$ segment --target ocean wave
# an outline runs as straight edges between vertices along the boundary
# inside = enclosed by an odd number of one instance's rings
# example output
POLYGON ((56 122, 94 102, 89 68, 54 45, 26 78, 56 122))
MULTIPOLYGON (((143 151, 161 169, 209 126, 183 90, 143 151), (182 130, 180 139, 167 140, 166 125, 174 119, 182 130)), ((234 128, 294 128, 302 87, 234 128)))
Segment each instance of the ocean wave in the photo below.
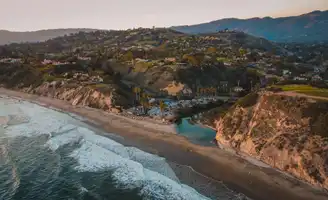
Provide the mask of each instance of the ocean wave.
POLYGON ((70 156, 78 160, 79 164, 75 169, 81 172, 96 172, 104 170, 108 170, 113 171, 112 177, 116 182, 119 187, 130 189, 141 188, 141 195, 148 199, 168 199, 193 200, 210 199, 203 196, 190 187, 179 183, 159 173, 144 168, 142 164, 118 155, 91 142, 85 141, 80 148, 75 150, 70 156))
POLYGON ((98 135, 90 129, 73 125, 77 120, 66 114, 26 102, 19 102, 13 106, 14 109, 7 109, 4 114, 9 115, 13 114, 23 116, 29 119, 28 123, 8 125, 5 130, 5 134, 9 137, 23 136, 28 137, 39 135, 48 135, 48 140, 43 144, 54 152, 67 145, 74 144, 78 144, 69 156, 77 160, 78 164, 75 169, 80 172, 97 172, 107 170, 112 172, 112 176, 118 188, 136 189, 140 189, 140 194, 146 199, 167 199, 192 200, 209 199, 188 186, 180 183, 174 172, 164 158, 151 154, 145 152, 133 147, 127 147, 106 137, 98 135))
POLYGON ((101 136, 97 135, 92 131, 86 128, 80 127, 75 127, 71 125, 66 126, 62 127, 57 131, 63 131, 64 129, 65 134, 60 134, 56 136, 51 138, 45 145, 54 151, 60 147, 66 145, 86 142, 91 143, 106 150, 114 153, 126 159, 132 160, 136 162, 141 163, 144 167, 148 169, 159 173, 170 178, 178 182, 180 180, 176 177, 174 172, 166 162, 165 158, 164 158, 151 154, 145 152, 133 147, 127 147, 108 138, 101 136))

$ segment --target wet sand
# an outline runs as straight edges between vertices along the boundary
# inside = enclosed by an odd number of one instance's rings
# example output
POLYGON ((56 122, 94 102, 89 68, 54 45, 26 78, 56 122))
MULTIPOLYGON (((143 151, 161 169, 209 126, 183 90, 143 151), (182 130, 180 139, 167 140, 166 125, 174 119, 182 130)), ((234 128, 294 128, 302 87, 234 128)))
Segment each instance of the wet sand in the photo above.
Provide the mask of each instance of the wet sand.
POLYGON ((175 134, 172 131, 174 127, 170 125, 159 125, 144 121, 144 122, 137 121, 96 109, 89 108, 78 106, 73 106, 68 102, 50 98, 37 96, 20 92, 13 91, 0 88, 0 95, 5 95, 22 99, 48 107, 52 107, 81 116, 87 119, 89 124, 103 129, 107 132, 116 134, 125 138, 125 144, 131 145, 166 158, 169 160, 183 165, 192 167, 195 171, 213 179, 222 181, 230 188, 242 193, 255 200, 328 200, 327 194, 295 179, 291 177, 278 172, 273 169, 254 164, 230 153, 219 149, 215 147, 205 147, 193 144, 185 138, 175 134))

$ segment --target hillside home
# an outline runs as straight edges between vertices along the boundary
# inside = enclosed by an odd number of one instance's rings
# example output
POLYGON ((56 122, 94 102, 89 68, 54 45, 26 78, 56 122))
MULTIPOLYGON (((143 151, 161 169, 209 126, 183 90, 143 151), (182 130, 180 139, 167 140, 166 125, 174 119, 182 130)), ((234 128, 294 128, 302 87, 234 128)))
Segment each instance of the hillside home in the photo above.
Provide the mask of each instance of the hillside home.
POLYGON ((51 60, 45 59, 40 63, 43 65, 47 65, 52 63, 54 61, 51 60))
POLYGON ((170 58, 165 58, 164 60, 165 62, 174 63, 176 62, 176 58, 172 57, 168 57, 170 58))
POLYGON ((291 75, 291 72, 288 70, 283 70, 283 76, 287 76, 291 75))
POLYGON ((144 62, 148 62, 148 60, 139 58, 137 58, 135 59, 136 63, 144 62))
POLYGON ((91 59, 91 57, 80 57, 79 55, 78 60, 86 61, 90 61, 91 59))
POLYGON ((53 60, 52 65, 58 66, 59 65, 66 65, 71 63, 66 62, 54 61, 53 60))
POLYGON ((320 75, 316 75, 314 76, 313 76, 311 80, 314 81, 322 81, 323 80, 322 77, 318 76, 320 75))
POLYGON ((293 78, 293 80, 300 81, 307 81, 308 79, 309 78, 297 76, 293 78))
POLYGON ((232 89, 233 92, 241 92, 245 90, 242 88, 243 87, 238 86, 234 87, 232 89))
POLYGON ((3 58, 5 59, 1 59, 0 62, 3 63, 22 63, 22 59, 18 58, 3 58))

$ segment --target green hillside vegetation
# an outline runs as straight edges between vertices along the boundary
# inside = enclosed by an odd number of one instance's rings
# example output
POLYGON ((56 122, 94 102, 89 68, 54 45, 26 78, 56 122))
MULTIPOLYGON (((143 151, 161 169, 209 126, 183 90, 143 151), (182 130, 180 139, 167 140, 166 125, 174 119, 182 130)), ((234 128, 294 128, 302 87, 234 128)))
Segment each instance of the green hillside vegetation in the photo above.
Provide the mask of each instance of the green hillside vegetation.
POLYGON ((257 59, 266 58, 265 62, 272 62, 276 60, 271 50, 279 47, 275 44, 243 33, 221 33, 197 35, 190 35, 164 28, 146 29, 141 28, 122 31, 105 31, 81 32, 67 36, 54 38, 44 42, 15 44, 0 46, 0 58, 24 58, 26 64, 41 74, 41 80, 48 82, 62 80, 64 74, 71 76, 75 73, 81 73, 89 76, 100 76, 106 84, 119 83, 123 81, 156 92, 166 88, 174 82, 179 83, 191 88, 198 82, 203 87, 213 87, 220 86, 221 82, 228 82, 229 87, 239 85, 248 91, 250 90, 250 81, 254 85, 259 82, 260 73, 258 69, 250 70, 245 66, 257 59), (65 64, 40 64, 44 59, 52 60, 65 64))
POLYGON ((328 89, 322 88, 312 87, 314 86, 308 85, 283 85, 281 86, 272 86, 278 88, 279 88, 283 91, 290 91, 304 94, 313 96, 324 97, 328 97, 328 89))

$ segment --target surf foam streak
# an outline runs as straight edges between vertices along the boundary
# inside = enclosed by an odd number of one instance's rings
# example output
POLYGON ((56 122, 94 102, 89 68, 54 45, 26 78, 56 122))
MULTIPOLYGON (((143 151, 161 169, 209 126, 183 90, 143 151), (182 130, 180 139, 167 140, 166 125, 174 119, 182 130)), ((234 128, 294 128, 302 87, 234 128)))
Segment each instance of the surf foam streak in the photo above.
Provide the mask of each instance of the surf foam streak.
POLYGON ((33 104, 26 102, 20 102, 7 105, 0 105, 0 106, 7 106, 7 108, 2 114, 8 115, 12 114, 24 116, 30 119, 28 123, 11 125, 6 128, 5 134, 11 137, 22 136, 49 135, 49 140, 44 144, 54 151, 66 145, 79 143, 79 146, 69 155, 77 160, 79 164, 75 170, 86 172, 94 172, 106 170, 112 171, 112 177, 116 182, 118 187, 129 188, 139 188, 142 196, 147 199, 165 199, 194 200, 208 199, 189 186, 181 184, 173 171, 163 158, 142 151, 136 148, 131 147, 127 147, 108 138, 97 135, 89 129, 72 125, 76 120, 66 114, 55 111, 33 104))
POLYGON ((194 200, 209 199, 197 193, 194 189, 179 183, 169 178, 151 170, 144 168, 142 164, 128 159, 121 156, 99 146, 89 141, 85 141, 80 148, 75 150, 70 156, 74 157, 81 164, 75 168, 82 172, 95 172, 103 170, 108 170, 113 171, 112 177, 113 177, 119 187, 131 189, 136 188, 141 188, 141 195, 148 199, 165 199, 194 200))

